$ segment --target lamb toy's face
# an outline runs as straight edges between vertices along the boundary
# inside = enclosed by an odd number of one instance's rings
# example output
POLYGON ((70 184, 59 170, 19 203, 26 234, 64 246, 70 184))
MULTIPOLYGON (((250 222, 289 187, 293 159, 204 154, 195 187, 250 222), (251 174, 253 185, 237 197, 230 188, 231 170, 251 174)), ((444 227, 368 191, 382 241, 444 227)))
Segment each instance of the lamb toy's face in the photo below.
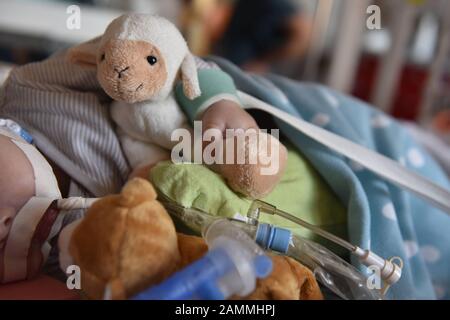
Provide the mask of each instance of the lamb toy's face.
POLYGON ((167 72, 164 59, 157 47, 148 42, 133 40, 116 40, 108 40, 100 49, 97 55, 97 76, 101 85, 108 95, 115 100, 132 103, 151 99, 162 89, 167 79, 167 72))
POLYGON ((161 17, 144 14, 125 14, 113 20, 108 26, 103 35, 69 49, 66 56, 69 62, 97 69, 97 77, 101 86, 109 96, 115 100, 131 103, 149 100, 154 101, 164 99, 171 93, 177 80, 181 78, 184 94, 190 99, 194 99, 201 94, 195 61, 183 37, 175 25, 161 17))

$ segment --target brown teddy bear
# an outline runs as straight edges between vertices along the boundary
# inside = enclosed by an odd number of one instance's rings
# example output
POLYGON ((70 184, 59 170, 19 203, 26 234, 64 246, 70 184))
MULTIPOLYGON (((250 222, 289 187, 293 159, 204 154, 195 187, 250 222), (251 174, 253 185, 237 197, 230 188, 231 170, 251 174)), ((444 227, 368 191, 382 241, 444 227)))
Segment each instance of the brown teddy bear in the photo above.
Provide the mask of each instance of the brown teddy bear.
MULTIPOLYGON (((173 273, 193 262, 207 252, 207 244, 199 237, 177 234, 172 220, 164 208, 156 199, 155 191, 149 182, 140 178, 134 178, 127 183, 120 194, 107 196, 95 202, 88 211, 85 217, 74 229, 68 245, 68 251, 72 259, 72 263, 78 265, 81 271, 81 285, 83 293, 90 299, 103 299, 107 287, 112 299, 125 299, 151 286, 159 283, 173 273)), ((322 299, 322 295, 315 279, 310 270, 288 257, 273 255, 273 272, 266 278, 258 281, 255 291, 243 299, 322 299)), ((233 299, 242 299, 242 297, 233 297, 233 299)))

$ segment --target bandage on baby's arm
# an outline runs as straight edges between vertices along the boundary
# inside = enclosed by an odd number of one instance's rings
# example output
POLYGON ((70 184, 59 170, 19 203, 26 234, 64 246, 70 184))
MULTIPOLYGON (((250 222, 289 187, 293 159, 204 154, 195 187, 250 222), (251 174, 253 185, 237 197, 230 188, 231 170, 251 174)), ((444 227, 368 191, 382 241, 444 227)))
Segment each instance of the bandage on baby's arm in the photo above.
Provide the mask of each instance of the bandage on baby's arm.
POLYGON ((185 95, 183 91, 182 84, 178 83, 175 89, 176 98, 181 107, 191 122, 200 118, 204 111, 213 104, 221 100, 229 100, 241 105, 233 79, 226 73, 218 69, 199 69, 198 74, 199 82, 201 91, 201 95, 193 100, 189 100, 185 95))

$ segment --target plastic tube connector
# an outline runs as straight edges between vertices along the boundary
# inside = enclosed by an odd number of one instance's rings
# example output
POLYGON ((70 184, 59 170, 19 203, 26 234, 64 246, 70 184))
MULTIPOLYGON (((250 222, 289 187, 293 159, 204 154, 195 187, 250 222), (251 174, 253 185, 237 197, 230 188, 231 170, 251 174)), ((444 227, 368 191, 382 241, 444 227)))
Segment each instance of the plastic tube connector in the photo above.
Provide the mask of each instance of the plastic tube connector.
POLYGON ((292 237, 291 231, 286 229, 281 228, 268 224, 264 223, 260 223, 257 228, 255 240, 263 249, 268 249, 282 253, 286 254, 288 250, 292 237))
POLYGON ((359 257, 361 263, 368 267, 375 266, 379 268, 381 278, 389 285, 395 284, 401 277, 402 273, 402 266, 394 263, 392 259, 386 260, 380 257, 371 251, 369 250, 364 250, 358 247, 357 248, 354 253, 359 257))

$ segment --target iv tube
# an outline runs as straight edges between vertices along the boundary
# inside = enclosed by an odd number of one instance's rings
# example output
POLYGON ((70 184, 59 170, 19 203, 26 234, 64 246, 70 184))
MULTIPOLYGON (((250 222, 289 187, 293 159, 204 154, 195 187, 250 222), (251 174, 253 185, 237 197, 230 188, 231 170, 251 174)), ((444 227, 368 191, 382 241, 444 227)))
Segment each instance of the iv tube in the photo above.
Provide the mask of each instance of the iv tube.
POLYGON ((277 215, 304 227, 325 238, 345 248, 358 257, 361 263, 367 266, 377 266, 380 270, 382 278, 386 283, 389 286, 395 283, 400 279, 402 270, 402 263, 401 259, 397 257, 386 260, 369 250, 365 250, 342 239, 322 229, 279 209, 272 205, 260 200, 254 200, 249 210, 247 215, 252 224, 259 220, 258 219, 261 212, 267 213, 273 215, 277 215), (394 263, 395 259, 400 260, 400 264, 394 263))
POLYGON ((254 200, 250 208, 248 213, 248 217, 253 220, 259 218, 259 213, 263 212, 274 215, 278 215, 316 233, 317 234, 353 252, 358 247, 316 226, 309 223, 290 214, 279 209, 274 206, 260 200, 254 200))

